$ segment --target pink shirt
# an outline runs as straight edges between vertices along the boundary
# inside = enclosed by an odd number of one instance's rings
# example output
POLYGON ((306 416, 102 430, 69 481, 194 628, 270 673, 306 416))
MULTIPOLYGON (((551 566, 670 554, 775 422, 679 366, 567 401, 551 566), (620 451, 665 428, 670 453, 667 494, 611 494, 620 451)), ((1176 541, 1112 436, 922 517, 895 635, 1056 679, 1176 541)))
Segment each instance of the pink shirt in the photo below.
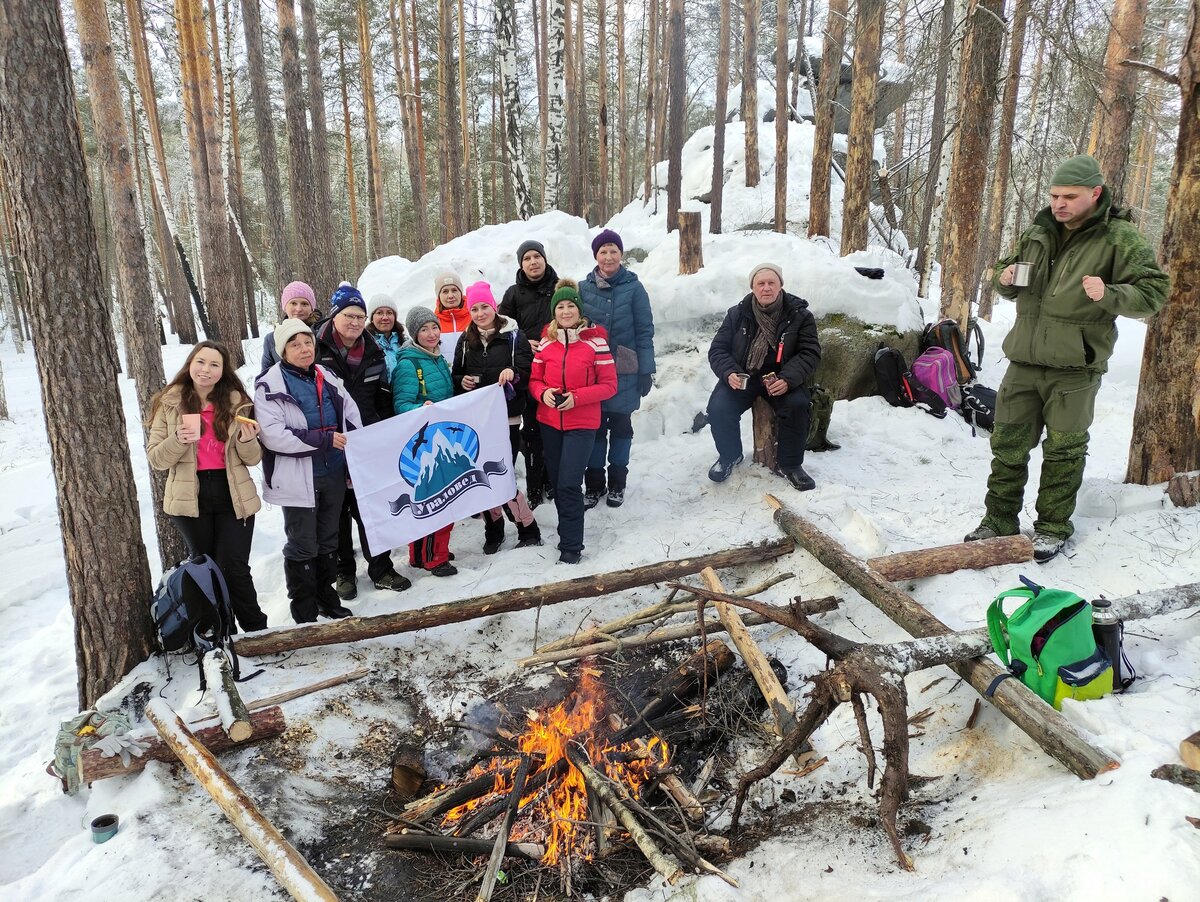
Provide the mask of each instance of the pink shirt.
POLYGON ((197 444, 197 470, 208 470, 225 469, 225 443, 216 438, 214 427, 214 410, 210 404, 201 411, 202 425, 200 438, 197 444))

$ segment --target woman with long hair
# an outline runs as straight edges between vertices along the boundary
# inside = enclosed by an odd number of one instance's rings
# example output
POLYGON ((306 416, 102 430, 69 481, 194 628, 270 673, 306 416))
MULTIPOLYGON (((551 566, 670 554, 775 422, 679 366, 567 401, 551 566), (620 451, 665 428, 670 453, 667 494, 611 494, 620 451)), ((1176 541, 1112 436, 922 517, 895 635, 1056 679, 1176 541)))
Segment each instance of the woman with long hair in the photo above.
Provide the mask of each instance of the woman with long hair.
POLYGON ((583 550, 584 506, 583 478, 601 420, 601 403, 617 392, 617 376, 604 328, 590 325, 583 315, 579 289, 574 281, 565 278, 559 282, 551 301, 554 316, 534 356, 531 369, 530 392, 538 403, 538 419, 541 427, 545 462, 555 494, 554 499, 559 518, 558 526, 560 563, 578 564, 583 550))
MULTIPOLYGON (((480 280, 467 288, 466 301, 472 320, 457 345, 452 371, 455 395, 491 385, 502 385, 506 398, 510 440, 514 465, 520 450, 522 414, 529 400, 527 390, 532 362, 532 352, 529 342, 513 320, 499 315, 490 285, 480 280)), ((483 512, 485 531, 483 551, 486 555, 496 553, 503 543, 505 515, 516 523, 518 547, 542 545, 540 531, 525 495, 519 489, 515 496, 503 506, 483 512)))
POLYGON ((248 468, 260 462, 262 453, 250 398, 235 370, 226 347, 216 342, 201 341, 192 349, 179 373, 152 399, 147 454, 151 467, 168 472, 163 507, 187 543, 191 555, 209 555, 224 575, 237 625, 248 632, 265 628, 268 620, 259 607, 249 563, 255 515, 262 505, 248 468))

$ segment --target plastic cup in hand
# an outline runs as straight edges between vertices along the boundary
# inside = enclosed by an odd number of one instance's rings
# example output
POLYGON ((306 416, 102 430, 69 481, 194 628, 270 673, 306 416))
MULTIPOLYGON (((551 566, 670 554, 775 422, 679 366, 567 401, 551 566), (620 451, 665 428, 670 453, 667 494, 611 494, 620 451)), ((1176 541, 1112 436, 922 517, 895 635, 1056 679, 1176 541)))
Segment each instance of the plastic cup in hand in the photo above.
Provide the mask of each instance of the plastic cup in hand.
POLYGON ((185 431, 190 435, 197 439, 200 435, 201 431, 201 415, 197 413, 195 414, 181 414, 181 421, 185 431))
POLYGON ((1013 264, 1014 268, 1012 285, 1018 287, 1027 287, 1030 283, 1032 267, 1032 263, 1028 262, 1017 262, 1013 264))

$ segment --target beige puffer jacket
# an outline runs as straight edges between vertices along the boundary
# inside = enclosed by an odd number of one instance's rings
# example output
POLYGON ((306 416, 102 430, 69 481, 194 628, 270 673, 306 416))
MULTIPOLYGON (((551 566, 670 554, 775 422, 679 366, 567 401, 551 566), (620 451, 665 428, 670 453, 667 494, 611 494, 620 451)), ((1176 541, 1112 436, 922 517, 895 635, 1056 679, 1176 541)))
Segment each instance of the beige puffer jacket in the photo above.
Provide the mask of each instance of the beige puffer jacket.
MULTIPOLYGON (((181 423, 180 393, 177 387, 167 392, 151 424, 147 448, 148 462, 156 469, 169 471, 164 496, 164 511, 169 515, 194 517, 199 516, 196 444, 179 442, 175 435, 181 423)), ((226 471, 234 510, 238 518, 244 519, 260 511, 261 503, 256 486, 247 468, 260 462, 263 451, 258 440, 243 442, 237 439, 236 433, 225 444, 226 471)), ((235 392, 230 399, 234 409, 250 402, 235 392)))

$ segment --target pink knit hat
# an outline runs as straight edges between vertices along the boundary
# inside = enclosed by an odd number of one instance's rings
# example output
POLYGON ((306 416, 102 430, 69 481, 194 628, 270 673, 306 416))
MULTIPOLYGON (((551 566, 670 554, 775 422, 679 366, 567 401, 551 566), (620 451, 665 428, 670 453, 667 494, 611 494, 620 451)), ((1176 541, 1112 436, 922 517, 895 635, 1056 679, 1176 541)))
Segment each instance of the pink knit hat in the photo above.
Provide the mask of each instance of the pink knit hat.
POLYGON ((477 281, 467 288, 465 293, 466 301, 466 305, 468 309, 479 303, 485 303, 495 309, 497 305, 489 283, 485 281, 477 281))
POLYGON ((281 309, 286 310, 286 306, 289 301, 296 298, 302 298, 308 301, 311 307, 315 310, 316 306, 315 293, 311 286, 304 282, 296 280, 291 282, 285 286, 281 294, 281 309))

